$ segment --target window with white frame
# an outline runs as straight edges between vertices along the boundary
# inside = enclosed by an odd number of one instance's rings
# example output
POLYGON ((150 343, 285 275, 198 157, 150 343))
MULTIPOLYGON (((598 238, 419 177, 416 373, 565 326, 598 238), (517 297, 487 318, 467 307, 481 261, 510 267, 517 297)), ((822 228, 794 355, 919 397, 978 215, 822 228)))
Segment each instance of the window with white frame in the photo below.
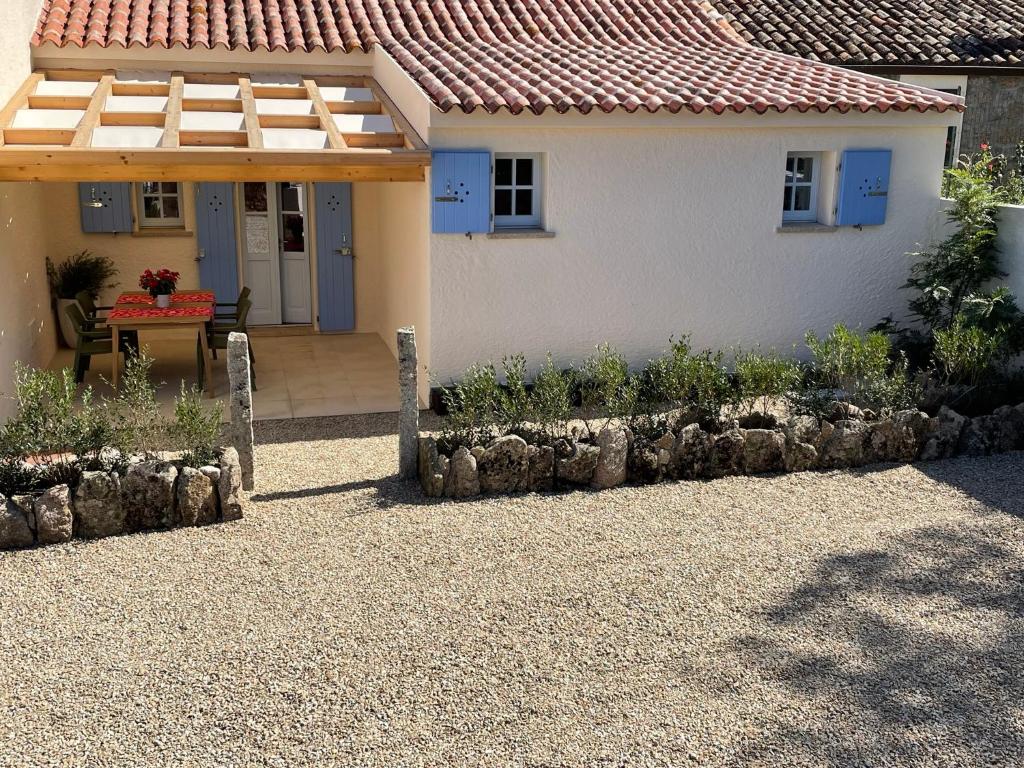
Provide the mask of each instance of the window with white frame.
POLYGON ((539 227, 541 223, 541 177, 540 156, 536 154, 494 154, 493 194, 494 228, 539 227))
POLYGON ((820 153, 806 152, 792 152, 787 155, 785 170, 783 216, 783 222, 812 222, 817 220, 817 206, 820 171, 820 153))
POLYGON ((137 189, 137 198, 140 228, 149 227, 162 227, 167 228, 184 226, 181 189, 180 183, 174 182, 143 182, 136 185, 137 189))

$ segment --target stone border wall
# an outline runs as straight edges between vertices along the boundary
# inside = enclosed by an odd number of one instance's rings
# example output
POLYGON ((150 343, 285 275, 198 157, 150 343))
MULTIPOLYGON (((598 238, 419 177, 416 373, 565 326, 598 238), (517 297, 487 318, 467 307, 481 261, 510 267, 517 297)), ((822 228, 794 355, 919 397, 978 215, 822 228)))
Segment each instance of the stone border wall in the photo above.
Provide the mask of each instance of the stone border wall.
POLYGON ((979 456, 1024 448, 1024 405, 999 407, 993 414, 969 419, 944 406, 935 418, 914 410, 900 411, 887 418, 867 420, 859 409, 837 405, 835 418, 820 421, 810 416, 795 417, 775 429, 741 429, 737 423, 719 434, 709 434, 693 423, 652 440, 637 439, 624 427, 606 426, 593 442, 559 440, 552 446, 528 444, 523 438, 513 435, 497 438, 485 446, 459 447, 449 456, 440 452, 434 437, 419 437, 418 470, 421 487, 429 497, 469 498, 484 493, 502 494, 588 487, 604 489, 630 482, 639 484, 738 475, 850 468, 875 463, 943 459, 958 455, 979 456))
POLYGON ((197 469, 185 466, 176 457, 149 460, 137 459, 130 462, 125 472, 85 471, 73 488, 66 485, 55 486, 38 495, 0 496, 0 550, 69 542, 73 537, 91 539, 146 530, 205 525, 217 522, 240 519, 243 515, 241 501, 242 470, 236 448, 222 449, 217 463, 197 469))

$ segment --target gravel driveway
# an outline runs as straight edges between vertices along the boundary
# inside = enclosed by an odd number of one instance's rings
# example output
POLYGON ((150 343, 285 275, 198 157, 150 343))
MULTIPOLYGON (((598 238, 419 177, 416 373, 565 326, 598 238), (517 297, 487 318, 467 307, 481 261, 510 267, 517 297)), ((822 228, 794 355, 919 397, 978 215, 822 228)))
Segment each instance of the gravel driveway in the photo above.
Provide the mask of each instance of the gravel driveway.
POLYGON ((396 447, 391 418, 370 416, 258 424, 260 485, 242 522, 0 554, 0 766, 299 766, 942 765, 1020 765, 1024 760, 1024 454, 864 471, 748 478, 456 503, 426 503, 416 488, 390 479, 396 447))

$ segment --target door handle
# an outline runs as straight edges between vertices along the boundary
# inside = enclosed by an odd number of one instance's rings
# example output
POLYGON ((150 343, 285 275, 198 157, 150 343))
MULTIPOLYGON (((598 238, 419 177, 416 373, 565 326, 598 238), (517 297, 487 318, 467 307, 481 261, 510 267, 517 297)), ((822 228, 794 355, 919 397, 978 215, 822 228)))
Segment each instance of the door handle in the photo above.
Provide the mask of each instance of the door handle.
POLYGON ((200 262, 206 258, 206 253, 204 248, 200 248, 198 251, 198 254, 195 259, 196 262, 200 262))

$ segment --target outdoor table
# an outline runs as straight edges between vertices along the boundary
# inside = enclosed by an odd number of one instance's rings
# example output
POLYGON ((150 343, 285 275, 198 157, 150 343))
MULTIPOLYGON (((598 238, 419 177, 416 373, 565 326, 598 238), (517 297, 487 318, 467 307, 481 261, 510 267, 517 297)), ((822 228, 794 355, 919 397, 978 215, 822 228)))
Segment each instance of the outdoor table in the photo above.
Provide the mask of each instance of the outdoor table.
MULTIPOLYGON (((197 332, 202 351, 201 364, 204 368, 210 356, 205 324, 213 320, 215 299, 213 291, 197 290, 184 290, 173 294, 169 308, 159 308, 151 296, 144 292, 125 292, 120 295, 104 321, 111 328, 113 356, 111 385, 114 389, 118 388, 119 372, 119 332, 125 330, 185 329, 192 328, 197 332)), ((203 382, 204 391, 209 392, 203 370, 198 370, 198 380, 203 382)))

